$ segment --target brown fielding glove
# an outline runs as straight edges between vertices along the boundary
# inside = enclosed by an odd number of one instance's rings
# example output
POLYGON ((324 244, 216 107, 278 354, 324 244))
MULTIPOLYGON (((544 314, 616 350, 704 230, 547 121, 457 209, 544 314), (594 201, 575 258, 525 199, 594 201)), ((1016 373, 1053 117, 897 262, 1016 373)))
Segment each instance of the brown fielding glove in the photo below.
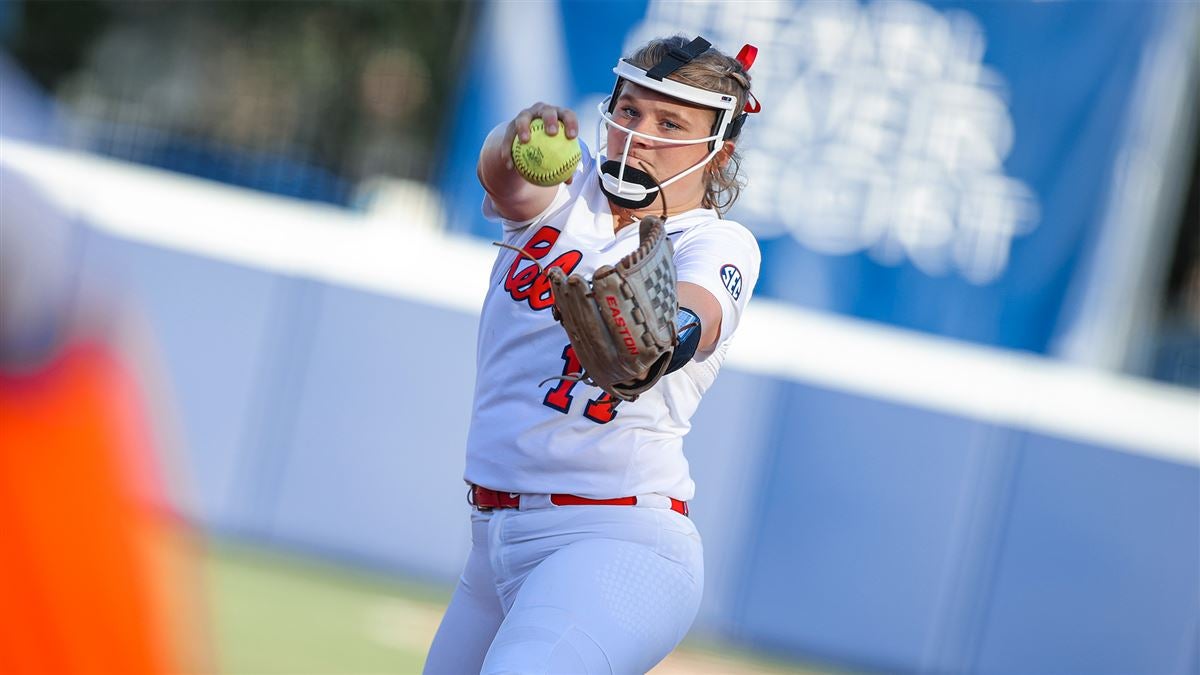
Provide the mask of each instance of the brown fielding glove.
POLYGON ((655 384, 665 373, 677 343, 675 319, 678 313, 676 278, 672 245, 666 236, 663 219, 649 215, 640 221, 640 246, 613 266, 602 266, 596 270, 590 284, 579 275, 566 276, 560 268, 552 267, 547 270, 555 298, 554 315, 563 325, 583 369, 577 379, 598 387, 619 400, 632 401, 655 384))

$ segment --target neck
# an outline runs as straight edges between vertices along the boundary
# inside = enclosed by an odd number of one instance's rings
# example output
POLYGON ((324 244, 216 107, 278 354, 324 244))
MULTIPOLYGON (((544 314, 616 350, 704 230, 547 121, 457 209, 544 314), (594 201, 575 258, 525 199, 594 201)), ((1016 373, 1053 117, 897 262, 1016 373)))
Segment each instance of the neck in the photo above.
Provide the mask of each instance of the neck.
MULTIPOLYGON (((630 224, 638 222, 644 217, 653 215, 658 216, 664 216, 661 206, 661 199, 657 199, 646 207, 635 209, 629 209, 621 207, 610 202, 610 207, 613 217, 615 232, 630 224)), ((666 213, 667 217, 699 208, 703 205, 701 196, 675 208, 668 209, 666 213)))
POLYGON ((636 223, 646 216, 651 215, 662 215, 661 211, 642 210, 636 211, 613 206, 613 219, 614 233, 631 224, 636 223))

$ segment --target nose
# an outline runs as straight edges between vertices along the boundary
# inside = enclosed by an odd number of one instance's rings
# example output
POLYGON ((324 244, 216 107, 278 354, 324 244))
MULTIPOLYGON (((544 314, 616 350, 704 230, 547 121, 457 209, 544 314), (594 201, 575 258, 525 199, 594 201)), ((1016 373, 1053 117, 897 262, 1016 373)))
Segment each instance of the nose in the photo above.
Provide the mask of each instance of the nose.
MULTIPOLYGON (((651 146, 648 138, 633 134, 629 134, 631 138, 631 147, 641 147, 643 148, 651 146)), ((629 125, 625 127, 632 131, 638 131, 640 126, 642 126, 642 120, 638 119, 639 120, 631 120, 629 125)))

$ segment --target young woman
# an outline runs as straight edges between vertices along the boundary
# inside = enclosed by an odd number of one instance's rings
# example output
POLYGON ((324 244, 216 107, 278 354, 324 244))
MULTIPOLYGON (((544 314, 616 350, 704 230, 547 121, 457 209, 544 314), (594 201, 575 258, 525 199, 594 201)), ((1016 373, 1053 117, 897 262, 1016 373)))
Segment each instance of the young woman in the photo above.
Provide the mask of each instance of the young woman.
POLYGON ((471 487, 473 546, 462 577, 426 660, 426 673, 632 673, 648 671, 683 639, 697 613, 703 586, 702 542, 686 511, 695 489, 683 451, 683 440, 703 393, 712 385, 758 276, 760 257, 754 237, 741 225, 721 217, 740 190, 735 148, 748 112, 757 112, 747 73, 755 54, 748 45, 735 60, 702 40, 676 37, 652 41, 618 63, 613 94, 602 103, 596 145, 565 184, 543 188, 525 181, 513 169, 510 149, 515 136, 528 141, 531 120, 540 117, 548 134, 579 135, 576 115, 569 109, 538 102, 491 132, 481 150, 477 174, 486 191, 484 214, 502 225, 504 243, 522 251, 501 250, 493 270, 480 324, 474 411, 468 442, 465 478, 471 487), (552 316, 553 299, 545 272, 552 265, 589 279, 598 266, 615 263, 639 246, 638 220, 665 212, 678 282, 680 342, 667 375, 633 402, 619 402, 586 383, 553 377, 581 371, 563 328, 552 316))

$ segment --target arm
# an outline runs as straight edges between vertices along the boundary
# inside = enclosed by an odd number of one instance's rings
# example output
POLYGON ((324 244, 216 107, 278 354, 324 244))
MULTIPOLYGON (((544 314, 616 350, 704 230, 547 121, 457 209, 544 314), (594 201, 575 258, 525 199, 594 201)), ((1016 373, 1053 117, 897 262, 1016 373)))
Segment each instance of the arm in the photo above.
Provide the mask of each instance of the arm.
MULTIPOLYGON (((725 221, 676 239, 675 261, 677 268, 677 298, 680 306, 688 308, 697 318, 702 330, 695 335, 681 336, 681 344, 688 346, 683 351, 701 361, 713 354, 721 340, 735 330, 756 283, 760 264, 760 255, 757 243, 749 232, 738 224, 725 221)), ((692 319, 677 319, 677 326, 681 327, 692 319)))
POLYGON ((548 208, 557 192, 557 186, 543 187, 527 182, 513 168, 511 150, 514 138, 519 137, 524 143, 530 138, 530 121, 536 116, 542 118, 547 135, 554 135, 564 130, 569 139, 578 136, 578 123, 575 115, 571 110, 541 103, 537 103, 521 112, 511 121, 498 126, 491 131, 481 149, 477 169, 477 175, 483 188, 489 194, 498 213, 506 219, 518 222, 533 219, 548 208))
POLYGON ((677 293, 679 306, 688 308, 699 317, 701 325, 701 335, 697 351, 707 351, 713 349, 720 334, 722 315, 722 309, 716 298, 707 290, 701 286, 688 282, 678 282, 677 287, 677 293))

